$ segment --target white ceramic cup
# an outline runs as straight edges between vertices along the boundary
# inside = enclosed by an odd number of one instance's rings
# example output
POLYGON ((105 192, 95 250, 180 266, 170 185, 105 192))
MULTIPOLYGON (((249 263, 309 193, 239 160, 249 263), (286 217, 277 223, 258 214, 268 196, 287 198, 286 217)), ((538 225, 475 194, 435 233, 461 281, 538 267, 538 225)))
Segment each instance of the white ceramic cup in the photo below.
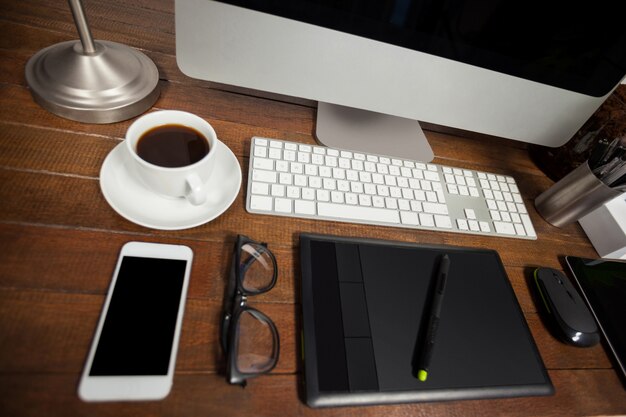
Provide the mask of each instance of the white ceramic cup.
POLYGON ((146 187, 155 192, 165 196, 176 198, 185 197, 192 205, 201 205, 206 201, 208 190, 206 186, 215 164, 216 150, 219 142, 212 126, 202 118, 188 112, 172 110, 164 110, 150 113, 142 116, 132 123, 127 131, 125 140, 127 152, 132 170, 140 179, 146 187), (186 126, 196 130, 207 139, 209 146, 209 151, 201 160, 186 166, 173 168, 156 165, 146 161, 137 154, 137 143, 144 133, 158 126, 173 125, 186 126))

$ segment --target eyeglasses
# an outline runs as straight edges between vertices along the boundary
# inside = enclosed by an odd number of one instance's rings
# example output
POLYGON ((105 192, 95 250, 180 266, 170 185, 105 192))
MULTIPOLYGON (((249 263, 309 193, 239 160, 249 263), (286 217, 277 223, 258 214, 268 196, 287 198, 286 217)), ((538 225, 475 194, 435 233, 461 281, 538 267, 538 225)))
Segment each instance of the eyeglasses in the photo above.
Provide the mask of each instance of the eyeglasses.
POLYGON ((232 384, 246 385, 246 379, 271 371, 276 365, 279 355, 279 338, 277 330, 271 319, 263 313, 247 305, 247 297, 265 293, 272 289, 277 279, 277 270, 276 259, 264 243, 259 243, 239 234, 237 240, 225 300, 221 331, 221 346, 227 357, 227 381, 232 384))

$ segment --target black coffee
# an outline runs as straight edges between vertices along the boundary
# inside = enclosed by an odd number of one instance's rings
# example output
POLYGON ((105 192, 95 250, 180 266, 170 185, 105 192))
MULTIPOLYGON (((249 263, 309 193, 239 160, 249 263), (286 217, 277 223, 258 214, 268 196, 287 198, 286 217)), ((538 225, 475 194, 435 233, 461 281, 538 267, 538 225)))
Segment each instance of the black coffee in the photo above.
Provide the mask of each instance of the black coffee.
POLYGON ((164 167, 173 168, 187 166, 199 161, 208 154, 210 149, 208 141, 201 133, 192 128, 181 125, 172 124, 155 127, 149 130, 142 135, 137 142, 136 149, 138 155, 144 160, 152 164, 164 167))

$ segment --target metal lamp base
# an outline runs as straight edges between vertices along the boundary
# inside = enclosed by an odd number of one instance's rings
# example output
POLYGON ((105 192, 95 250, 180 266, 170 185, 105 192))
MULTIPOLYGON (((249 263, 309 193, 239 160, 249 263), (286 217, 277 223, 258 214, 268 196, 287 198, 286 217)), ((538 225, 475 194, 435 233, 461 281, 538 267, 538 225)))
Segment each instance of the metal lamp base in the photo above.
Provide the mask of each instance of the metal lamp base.
POLYGON ((36 102, 49 111, 62 117, 81 122, 92 123, 111 123, 128 119, 144 112, 154 104, 159 96, 159 75, 155 64, 144 54, 123 44, 107 41, 94 41, 95 53, 85 53, 80 41, 69 41, 56 44, 41 50, 28 61, 25 72, 26 80, 36 102))

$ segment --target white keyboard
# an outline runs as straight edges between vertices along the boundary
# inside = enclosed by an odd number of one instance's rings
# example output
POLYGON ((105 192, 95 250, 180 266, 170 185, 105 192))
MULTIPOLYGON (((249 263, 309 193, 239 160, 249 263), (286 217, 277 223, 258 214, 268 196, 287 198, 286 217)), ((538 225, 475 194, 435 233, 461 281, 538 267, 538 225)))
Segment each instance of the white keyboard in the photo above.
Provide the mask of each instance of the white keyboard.
POLYGON ((537 239, 536 233, 513 177, 413 161, 265 138, 254 137, 251 144, 246 209, 253 213, 367 224, 529 239, 537 239))

